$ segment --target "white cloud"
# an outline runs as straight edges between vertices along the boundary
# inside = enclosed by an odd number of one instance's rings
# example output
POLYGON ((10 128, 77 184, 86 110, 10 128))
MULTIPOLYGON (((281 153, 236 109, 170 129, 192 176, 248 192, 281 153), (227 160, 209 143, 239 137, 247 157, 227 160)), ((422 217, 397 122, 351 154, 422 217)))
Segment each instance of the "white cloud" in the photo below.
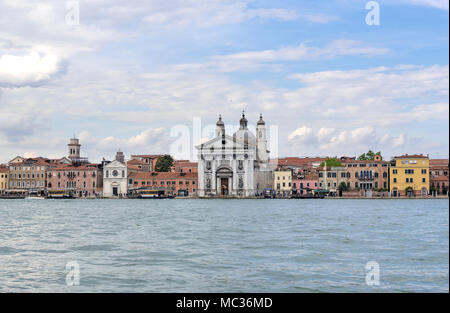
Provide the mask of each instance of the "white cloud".
POLYGON ((302 43, 297 46, 291 46, 283 47, 277 50, 251 51, 225 55, 219 55, 211 57, 209 62, 201 64, 180 65, 187 69, 203 69, 212 68, 216 70, 227 72, 249 70, 261 69, 262 67, 277 70, 281 68, 273 62, 285 62, 311 60, 328 59, 344 56, 367 56, 367 57, 386 54, 391 51, 386 48, 372 46, 358 41, 348 40, 335 40, 326 46, 322 47, 313 46, 306 43, 302 43))
POLYGON ((331 128, 321 128, 316 131, 307 126, 302 126, 291 133, 288 137, 288 142, 292 145, 297 145, 303 151, 307 150, 310 146, 322 152, 322 154, 335 155, 343 155, 351 151, 355 153, 369 149, 382 150, 389 150, 392 148, 403 148, 406 144, 406 134, 401 134, 394 136, 389 134, 385 134, 381 136, 378 135, 374 127, 369 126, 352 129, 343 129, 339 131, 331 128))
POLYGON ((46 54, 40 54, 34 51, 24 56, 10 55, 0 55, 0 87, 13 87, 34 86, 38 86, 50 80, 64 72, 66 69, 66 63, 56 56, 48 53, 46 54))
POLYGON ((312 136, 312 129, 308 127, 304 126, 294 130, 290 135, 289 133, 288 139, 289 141, 293 141, 295 140, 301 142, 306 142, 310 141, 313 137, 312 136))

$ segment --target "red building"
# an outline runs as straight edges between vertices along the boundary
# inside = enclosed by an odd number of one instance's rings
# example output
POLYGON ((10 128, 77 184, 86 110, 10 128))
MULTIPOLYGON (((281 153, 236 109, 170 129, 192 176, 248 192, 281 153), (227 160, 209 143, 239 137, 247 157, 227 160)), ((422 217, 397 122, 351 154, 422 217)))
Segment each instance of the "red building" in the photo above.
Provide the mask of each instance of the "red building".
POLYGON ((429 171, 430 175, 430 190, 432 194, 439 195, 448 195, 449 189, 449 159, 430 159, 429 161, 430 167, 429 171))
POLYGON ((198 179, 196 173, 163 172, 131 172, 128 177, 128 189, 146 188, 153 188, 159 190, 164 190, 171 194, 182 196, 191 196, 197 194, 198 179))
POLYGON ((303 174, 294 175, 293 178, 292 182, 293 194, 298 194, 303 195, 312 194, 314 190, 315 190, 319 189, 319 185, 318 174, 316 173, 309 173, 302 175, 303 174))
POLYGON ((47 173, 47 192, 58 191, 63 191, 76 197, 96 197, 101 190, 101 182, 102 178, 101 171, 98 164, 84 164, 78 165, 62 164, 49 169, 47 173))

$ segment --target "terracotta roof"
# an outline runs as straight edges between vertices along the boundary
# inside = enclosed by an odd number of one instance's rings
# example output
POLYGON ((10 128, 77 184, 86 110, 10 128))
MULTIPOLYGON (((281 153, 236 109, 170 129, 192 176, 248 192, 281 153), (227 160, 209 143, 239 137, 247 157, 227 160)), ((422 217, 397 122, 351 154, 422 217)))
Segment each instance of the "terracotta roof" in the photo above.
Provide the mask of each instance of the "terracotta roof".
POLYGON ((304 175, 303 181, 304 180, 318 180, 319 176, 316 174, 308 174, 304 175))
POLYGON ((171 172, 137 172, 133 173, 129 173, 129 178, 132 178, 136 180, 148 180, 175 179, 197 179, 197 176, 198 177, 196 173, 185 173, 184 175, 180 175, 183 173, 171 172))
POLYGON ((0 173, 4 173, 8 172, 8 168, 6 167, 0 166, 0 173))
POLYGON ((448 166, 449 164, 449 159, 430 159, 429 162, 430 166, 448 166))
POLYGON ((136 159, 131 159, 133 160, 129 160, 127 163, 127 165, 143 165, 148 164, 144 162, 144 161, 136 159))

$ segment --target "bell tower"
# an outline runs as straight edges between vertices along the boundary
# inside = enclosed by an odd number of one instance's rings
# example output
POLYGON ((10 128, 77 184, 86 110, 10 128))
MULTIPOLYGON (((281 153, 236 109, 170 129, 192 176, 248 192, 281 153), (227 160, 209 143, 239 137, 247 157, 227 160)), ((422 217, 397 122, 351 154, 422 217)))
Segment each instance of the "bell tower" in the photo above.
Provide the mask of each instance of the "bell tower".
POLYGON ((71 160, 80 158, 80 149, 81 145, 79 143, 79 139, 78 139, 74 136, 75 137, 70 139, 70 143, 68 144, 69 154, 68 158, 71 160))
POLYGON ((265 123, 263 119, 262 114, 260 114, 260 118, 257 123, 256 131, 257 141, 257 156, 259 161, 262 162, 267 162, 269 158, 269 156, 267 150, 267 145, 266 130, 265 123))

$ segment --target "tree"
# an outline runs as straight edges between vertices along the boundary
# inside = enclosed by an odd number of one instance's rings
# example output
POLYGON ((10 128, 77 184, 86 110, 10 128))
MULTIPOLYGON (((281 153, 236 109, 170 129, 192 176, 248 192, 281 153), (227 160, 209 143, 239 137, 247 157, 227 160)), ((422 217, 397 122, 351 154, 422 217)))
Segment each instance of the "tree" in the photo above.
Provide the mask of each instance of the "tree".
POLYGON ((343 191, 348 191, 349 187, 348 186, 345 182, 341 182, 339 186, 338 185, 338 190, 343 191))
POLYGON ((173 160, 172 156, 168 155, 164 155, 164 156, 159 157, 156 163, 155 167, 155 171, 158 172, 169 172, 171 169, 173 165, 173 160))
POLYGON ((320 166, 323 167, 326 165, 328 167, 338 167, 342 166, 342 163, 336 158, 338 157, 333 157, 335 158, 327 158, 325 162, 322 162, 320 166))
POLYGON ((364 153, 358 157, 358 160, 374 160, 376 155, 380 156, 382 160, 381 151, 375 153, 371 150, 370 150, 366 153, 364 153))

